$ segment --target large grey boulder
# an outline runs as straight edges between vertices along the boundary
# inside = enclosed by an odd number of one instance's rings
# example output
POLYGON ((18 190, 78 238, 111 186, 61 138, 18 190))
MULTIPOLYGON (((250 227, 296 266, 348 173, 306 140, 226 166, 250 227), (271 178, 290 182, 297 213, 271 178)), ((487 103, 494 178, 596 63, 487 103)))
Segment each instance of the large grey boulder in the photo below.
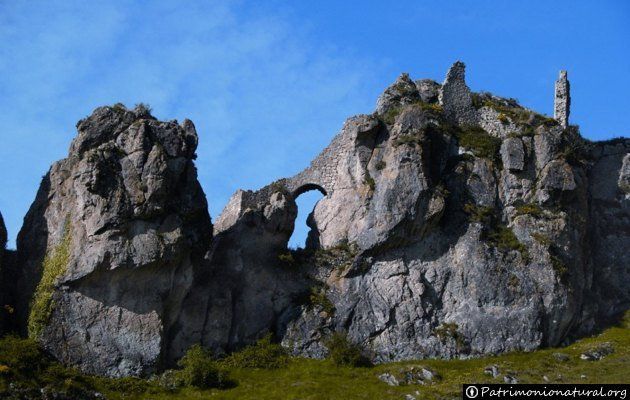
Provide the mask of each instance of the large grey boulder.
POLYGON ((183 302, 198 270, 204 268, 204 254, 209 247, 212 229, 204 194, 198 182, 194 164, 197 136, 193 123, 187 120, 182 124, 156 121, 143 106, 132 110, 117 106, 97 108, 92 115, 77 124, 78 135, 73 141, 67 158, 54 164, 44 179, 18 238, 18 249, 22 272, 17 285, 22 295, 17 304, 22 326, 52 354, 65 363, 77 366, 87 372, 117 376, 145 374, 155 370, 159 364, 173 362, 164 356, 177 332, 182 329, 194 330, 195 326, 182 326, 178 322, 183 302))

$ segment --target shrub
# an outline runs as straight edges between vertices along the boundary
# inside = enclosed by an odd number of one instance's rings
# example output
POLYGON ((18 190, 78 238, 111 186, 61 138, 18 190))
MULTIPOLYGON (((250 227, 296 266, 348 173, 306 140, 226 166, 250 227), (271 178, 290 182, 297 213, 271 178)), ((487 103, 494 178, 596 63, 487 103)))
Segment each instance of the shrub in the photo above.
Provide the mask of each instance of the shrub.
POLYGON ((575 141, 567 142, 562 150, 560 155, 571 165, 579 165, 585 162, 587 158, 587 149, 582 141, 575 141))
POLYGON ((383 170, 386 166, 386 165, 385 161, 381 160, 376 163, 375 168, 378 170, 383 170))
POLYGON ((473 126, 465 126, 455 132, 460 146, 471 150, 475 156, 481 157, 498 162, 500 162, 499 152, 501 144, 501 140, 491 135, 481 128, 473 126))
POLYGON ((311 287, 309 297, 309 306, 318 306, 325 312, 329 315, 333 315, 335 311, 334 305, 326 295, 326 287, 322 285, 318 285, 311 287))
POLYGON ((152 108, 147 104, 142 102, 135 105, 134 111, 137 115, 141 117, 144 116, 151 116, 152 110, 152 108))
POLYGON ((500 222, 499 218, 497 217, 495 209, 491 207, 478 206, 469 203, 464 205, 464 210, 469 216, 470 222, 480 222, 483 226, 483 238, 492 246, 502 251, 508 251, 515 250, 519 251, 525 260, 529 260, 529 254, 525 245, 519 242, 512 230, 500 222))
POLYGON ((501 123, 503 125, 507 125, 510 123, 510 119, 503 113, 499 113, 497 118, 501 123))
POLYGON ((185 385, 194 386, 200 388, 216 388, 225 386, 228 380, 226 372, 220 369, 208 350, 204 349, 201 345, 197 344, 189 348, 185 355, 179 360, 178 364, 182 369, 178 373, 185 385))
POLYGON ((566 264, 562 260, 559 256, 553 255, 550 255, 550 260, 553 268, 558 278, 561 282, 565 283, 568 277, 569 270, 566 264))
POLYGON ((283 264, 287 266, 292 266, 296 265, 296 261, 294 257, 292 252, 290 250, 286 250, 288 251, 279 254, 278 256, 278 260, 283 264))
POLYGON ((401 113, 402 109, 401 107, 391 107, 384 113, 379 116, 381 121, 388 125, 393 125, 397 116, 401 113))
POLYGON ((364 180, 364 184, 365 184, 369 187, 371 191, 374 191, 375 189, 375 185, 376 185, 375 181, 370 174, 369 171, 365 173, 367 174, 366 175, 364 180))
POLYGON ((0 365, 5 365, 12 371, 19 374, 23 374, 27 375, 36 374, 42 370, 46 364, 46 359, 42 353, 36 341, 31 339, 23 339, 13 335, 9 335, 0 339, 0 365))
POLYGON ((272 338, 270 333, 259 340, 254 344, 246 347, 239 351, 231 354, 221 362, 226 366, 233 368, 250 368, 275 369, 285 367, 288 363, 289 357, 286 351, 280 344, 272 343, 272 338))
POLYGON ((465 204, 463 210, 468 214, 470 222, 478 222, 487 224, 491 223, 494 216, 495 211, 493 207, 480 206, 470 203, 465 204))
POLYGON ((122 103, 119 102, 115 104, 111 107, 116 111, 126 111, 126 106, 122 103))
POLYGON ((437 103, 428 103, 421 101, 419 101, 413 104, 419 106, 422 110, 431 112, 440 115, 443 111, 443 110, 442 106, 437 103))
POLYGON ((511 229, 501 223, 491 228, 487 234, 488 239, 494 246, 500 250, 508 251, 512 250, 516 250, 520 252, 523 256, 527 257, 527 248, 523 244, 518 241, 518 239, 511 229))
POLYGON ((458 331, 459 327, 457 323, 445 323, 447 322, 441 324, 441 325, 434 329, 433 333, 443 344, 450 340, 454 341, 458 350, 462 350, 465 346, 465 339, 463 335, 458 331))
POLYGON ((52 297, 57 279, 66 272, 70 256, 71 236, 70 222, 66 222, 66 227, 64 235, 60 243, 50 252, 45 256, 42 267, 42 276, 33 296, 30 307, 30 311, 28 321, 28 334, 30 338, 36 339, 40 336, 50 317, 54 306, 52 297))
POLYGON ((270 187, 272 193, 278 193, 285 194, 285 195, 289 193, 289 191, 285 184, 283 180, 273 182, 270 187))
POLYGON ((542 245, 547 247, 551 245, 552 243, 551 239, 546 235, 541 233, 535 232, 534 232, 530 234, 530 236, 542 245))
POLYGON ((519 205, 515 207, 516 209, 517 215, 531 215, 538 218, 542 217, 544 215, 544 211, 543 210, 538 204, 534 203, 529 203, 525 204, 519 205))
POLYGON ((329 358, 336 366, 362 367, 366 367, 371 365, 369 358, 364 353, 363 349, 358 345, 351 342, 348 338, 346 332, 335 332, 324 342, 329 352, 329 358))

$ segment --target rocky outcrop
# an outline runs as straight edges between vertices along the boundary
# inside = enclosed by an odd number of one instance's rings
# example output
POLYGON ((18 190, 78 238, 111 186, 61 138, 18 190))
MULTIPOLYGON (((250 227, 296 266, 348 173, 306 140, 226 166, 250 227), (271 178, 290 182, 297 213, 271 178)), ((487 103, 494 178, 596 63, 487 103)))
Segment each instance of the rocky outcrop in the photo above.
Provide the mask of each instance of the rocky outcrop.
POLYGON ((28 213, 18 239, 18 249, 22 273, 18 283, 19 293, 27 294, 18 300, 22 327, 27 327, 29 336, 36 337, 50 353, 65 363, 78 366, 85 371, 116 376, 147 373, 170 360, 163 359, 180 329, 194 329, 178 325, 183 302, 199 269, 204 269, 203 258, 209 246, 212 229, 204 195, 198 182, 193 161, 198 140, 194 125, 187 119, 181 126, 174 122, 159 122, 142 106, 130 111, 118 105, 96 109, 92 115, 77 124, 78 135, 72 143, 68 158, 55 163, 44 178, 36 199, 28 213))
POLYGON ((111 375, 145 374, 175 362, 191 344, 200 343, 218 354, 238 349, 270 332, 297 356, 325 357, 325 338, 338 330, 370 351, 375 361, 436 357, 463 357, 557 345, 575 336, 592 332, 630 306, 628 255, 630 140, 624 139, 593 144, 582 139, 576 129, 520 106, 515 100, 470 92, 465 82, 464 64, 457 62, 442 85, 430 80, 413 81, 404 73, 379 97, 375 113, 349 118, 333 141, 304 171, 254 191, 237 190, 212 227, 193 163, 197 139, 193 123, 158 122, 144 108, 102 107, 78 124, 78 137, 73 141, 68 158, 55 164, 44 180, 18 239, 20 270, 18 309, 21 322, 55 357, 89 372, 111 375), (306 249, 287 250, 297 212, 295 199, 310 189, 324 194, 308 218, 310 230, 306 249))
POLYGON ((449 70, 439 93, 439 101, 444 110, 444 116, 448 122, 464 125, 475 125, 478 121, 478 115, 472 103, 472 94, 465 82, 465 67, 464 63, 457 61, 449 70))
POLYGON ((554 113, 554 117, 563 128, 567 127, 569 122, 570 106, 571 102, 570 91, 570 84, 567 77, 567 71, 562 70, 559 74, 559 77, 555 84, 554 113))

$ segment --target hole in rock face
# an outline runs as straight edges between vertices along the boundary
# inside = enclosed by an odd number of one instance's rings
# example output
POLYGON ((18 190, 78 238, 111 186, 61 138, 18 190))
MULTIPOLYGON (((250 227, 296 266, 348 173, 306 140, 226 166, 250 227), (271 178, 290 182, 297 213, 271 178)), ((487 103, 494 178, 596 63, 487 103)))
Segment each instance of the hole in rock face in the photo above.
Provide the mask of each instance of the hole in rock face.
POLYGON ((298 214, 295 223, 295 228, 289 240, 288 246, 291 248, 305 248, 307 244, 307 238, 311 229, 311 227, 307 225, 307 220, 310 214, 314 209, 318 201, 326 195, 326 191, 321 186, 314 184, 306 184, 296 190, 294 193, 295 200, 298 208, 298 214))

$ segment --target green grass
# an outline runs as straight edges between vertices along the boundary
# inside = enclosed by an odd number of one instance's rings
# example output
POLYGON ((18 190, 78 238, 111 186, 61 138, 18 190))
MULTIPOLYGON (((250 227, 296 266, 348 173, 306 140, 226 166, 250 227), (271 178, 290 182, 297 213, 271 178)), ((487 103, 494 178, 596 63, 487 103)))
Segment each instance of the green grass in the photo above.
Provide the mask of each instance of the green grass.
POLYGON ((70 256, 71 236, 69 222, 66 222, 66 227, 63 238, 59 244, 46 255, 42 265, 42 276, 31 301, 28 322, 28 335, 32 338, 38 338, 41 334, 49 319, 54 306, 52 297, 57 279, 65 273, 70 256))
POLYGON ((493 364, 498 366, 501 374, 508 373, 518 379, 519 383, 545 383, 542 376, 547 376, 551 383, 625 383, 630 373, 630 311, 617 326, 611 327, 598 335, 580 340, 564 348, 545 349, 527 353, 519 352, 490 357, 461 360, 424 360, 381 364, 370 368, 337 366, 330 360, 290 358, 286 366, 274 369, 258 368, 232 368, 228 370, 233 386, 227 389, 198 389, 191 387, 169 390, 159 385, 157 379, 148 381, 134 378, 112 379, 85 376, 47 360, 39 351, 33 341, 7 338, 0 340, 0 397, 7 392, 8 382, 16 382, 22 386, 39 387, 49 385, 69 391, 78 391, 87 388, 100 391, 109 399, 199 400, 204 399, 238 400, 293 399, 393 399, 400 400, 406 394, 420 393, 417 398, 432 399, 460 397, 462 383, 503 383, 503 376, 493 378, 483 373, 485 367, 493 364), (426 385, 389 386, 376 377, 385 372, 397 374, 402 370, 420 366, 436 371, 442 378, 426 385), (615 352, 598 361, 587 361, 579 359, 582 353, 605 344, 611 343, 615 352), (569 359, 561 362, 554 357, 554 353, 564 353, 569 359))
POLYGON ((498 138, 491 135, 481 128, 473 126, 465 126, 456 131, 456 136, 460 146, 471 150, 475 156, 485 158, 500 163, 500 159, 499 152, 502 141, 498 138))
POLYGON ((498 224, 490 228, 487 233, 487 239, 489 243, 498 249, 504 251, 508 251, 515 250, 520 252, 524 259, 529 259, 529 254, 526 246, 520 242, 516 236, 510 228, 502 224, 498 224))
POLYGON ((516 208, 517 215, 530 215, 536 218, 540 218, 544 216, 544 211, 538 204, 534 203, 527 203, 525 204, 518 205, 514 208, 516 208))
POLYGON ((221 366, 231 368, 277 369, 288 366, 289 358, 286 349, 279 344, 272 342, 272 335, 268 334, 256 342, 256 343, 246 347, 239 351, 231 354, 221 361, 221 366))
MULTIPOLYGON (((418 100, 409 104, 409 106, 417 107, 432 114, 434 117, 439 118, 442 116, 443 110, 442 106, 436 103, 428 103, 418 100)), ((405 107, 401 105, 391 107, 384 113, 378 116, 382 122, 383 122, 387 125, 393 125, 395 121, 397 116, 400 115, 404 108, 405 107)))

